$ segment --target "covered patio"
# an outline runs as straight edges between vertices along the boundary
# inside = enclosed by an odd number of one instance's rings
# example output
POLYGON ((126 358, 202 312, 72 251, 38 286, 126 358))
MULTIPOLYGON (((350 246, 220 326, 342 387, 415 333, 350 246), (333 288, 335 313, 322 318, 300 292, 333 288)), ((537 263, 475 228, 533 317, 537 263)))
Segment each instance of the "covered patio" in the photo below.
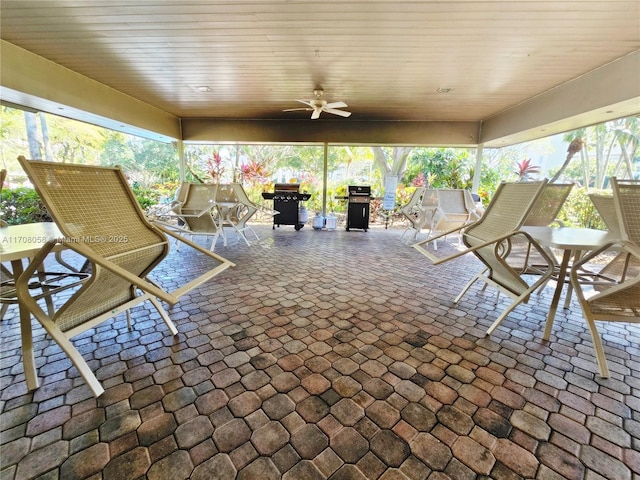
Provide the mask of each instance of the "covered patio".
MULTIPOLYGON (((601 327, 612 377, 599 378, 591 340, 577 302, 559 311, 549 342, 541 341, 552 288, 517 308, 489 338, 484 334, 503 307, 492 291, 475 289, 453 308, 452 299, 482 266, 471 255, 437 267, 401 241, 403 228, 372 228, 367 232, 296 230, 255 225, 262 242, 250 246, 232 241, 218 252, 238 265, 186 296, 169 311, 180 333, 174 338, 147 304, 134 309, 131 332, 123 315, 73 340, 106 390, 96 399, 65 355, 33 321, 40 388, 28 393, 21 361, 20 330, 17 306, 10 307, 0 325, 0 479, 181 480, 359 480, 586 479, 637 480, 640 476, 640 326, 610 323, 601 327)), ((308 0, 226 2, 153 0, 131 1, 3 0, 0 5, 0 100, 3 105, 59 115, 176 146, 176 160, 183 164, 185 143, 302 143, 324 145, 325 166, 329 145, 413 145, 475 148, 479 162, 484 148, 499 148, 640 113, 640 4, 636 1, 522 1, 312 2, 308 0), (348 118, 287 111, 310 99, 315 89, 323 89, 327 102, 345 103, 353 114, 348 118)), ((200 268, 174 248, 156 278, 168 287, 179 270, 200 268)))
MULTIPOLYGON (((107 391, 97 400, 60 349, 36 326, 35 349, 41 387, 27 393, 20 356, 20 332, 16 306, 11 307, 3 320, 1 337, 2 479, 45 479, 357 479, 632 479, 640 477, 640 351, 637 345, 640 327, 622 323, 601 326, 612 377, 606 380, 599 378, 589 334, 577 302, 559 311, 549 343, 541 340, 552 287, 517 308, 490 338, 484 334, 503 306, 494 304, 495 291, 475 289, 455 308, 450 303, 465 282, 482 267, 471 255, 436 267, 400 240, 403 228, 372 227, 368 232, 278 228, 256 224, 261 241, 250 247, 233 239, 218 251, 238 265, 195 291, 169 311, 180 333, 174 339, 147 305, 134 308, 132 331, 128 331, 124 315, 74 340, 107 391)), ((165 286, 176 267, 196 269, 184 252, 173 252, 162 265, 165 286)), ((455 247, 454 241, 438 245, 444 251, 455 247)))

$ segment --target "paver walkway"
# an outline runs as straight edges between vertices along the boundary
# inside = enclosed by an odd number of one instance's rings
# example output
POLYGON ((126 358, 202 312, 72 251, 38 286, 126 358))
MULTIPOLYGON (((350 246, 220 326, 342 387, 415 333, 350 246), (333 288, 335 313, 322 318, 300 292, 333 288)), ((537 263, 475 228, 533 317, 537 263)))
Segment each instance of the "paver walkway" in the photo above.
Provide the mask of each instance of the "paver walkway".
MULTIPOLYGON (((96 400, 61 350, 35 327, 35 348, 41 388, 27 393, 20 358, 19 329, 15 306, 10 308, 1 326, 1 479, 92 479, 207 480, 480 479, 640 479, 640 327, 622 324, 602 327, 612 378, 599 379, 590 338, 576 302, 558 314, 550 343, 540 341, 551 289, 515 310, 490 338, 484 333, 505 304, 494 305, 495 293, 474 288, 456 308, 450 302, 481 265, 471 256, 436 267, 400 241, 401 229, 314 231, 308 226, 298 232, 291 227, 256 226, 261 242, 249 247, 231 238, 228 246, 215 249, 238 265, 191 293, 170 311, 180 333, 174 339, 149 306, 135 308, 133 330, 128 332, 124 315, 74 339, 107 391, 96 400)), ((197 270, 199 266, 186 252, 173 252, 165 266, 164 285, 173 282, 180 269, 197 270)))

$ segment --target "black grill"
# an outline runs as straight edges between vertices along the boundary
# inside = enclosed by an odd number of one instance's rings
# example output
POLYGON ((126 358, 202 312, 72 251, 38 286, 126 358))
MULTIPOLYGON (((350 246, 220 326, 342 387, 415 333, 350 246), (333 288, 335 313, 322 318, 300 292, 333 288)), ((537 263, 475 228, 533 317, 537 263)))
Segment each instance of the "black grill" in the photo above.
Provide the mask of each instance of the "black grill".
POLYGON ((347 224, 346 230, 348 231, 352 228, 361 229, 366 232, 369 227, 369 219, 371 195, 371 190, 370 186, 348 186, 348 193, 347 224))
POLYGON ((299 192, 300 184, 275 184, 274 188, 274 192, 262 192, 263 199, 274 200, 274 210, 280 212, 273 217, 273 227, 283 225, 294 225, 296 230, 300 230, 304 225, 299 218, 299 202, 309 200, 312 195, 299 192))

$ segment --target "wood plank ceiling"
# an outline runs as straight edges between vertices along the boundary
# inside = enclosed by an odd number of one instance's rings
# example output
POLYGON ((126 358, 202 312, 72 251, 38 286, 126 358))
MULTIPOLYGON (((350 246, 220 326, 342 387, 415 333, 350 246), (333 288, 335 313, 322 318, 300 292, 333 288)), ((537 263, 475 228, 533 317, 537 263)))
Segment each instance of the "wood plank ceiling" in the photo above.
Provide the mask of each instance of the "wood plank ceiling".
POLYGON ((615 0, 374 1, 240 0, 210 1, 188 0, 1 0, 0 5, 2 39, 177 116, 243 119, 308 119, 309 112, 282 112, 289 108, 302 107, 295 99, 311 99, 315 88, 324 88, 326 100, 346 102, 354 120, 482 121, 639 49, 640 45, 640 1, 615 0))

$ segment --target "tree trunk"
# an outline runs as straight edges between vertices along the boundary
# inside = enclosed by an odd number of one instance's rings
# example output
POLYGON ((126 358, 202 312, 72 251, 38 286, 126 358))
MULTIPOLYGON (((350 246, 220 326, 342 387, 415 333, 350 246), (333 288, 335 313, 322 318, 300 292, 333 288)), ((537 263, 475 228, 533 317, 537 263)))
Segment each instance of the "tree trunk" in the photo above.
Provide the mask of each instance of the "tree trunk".
POLYGON ((383 147, 372 147, 375 162, 382 174, 382 185, 386 185, 386 180, 389 175, 397 175, 398 180, 402 179, 406 166, 408 158, 414 147, 393 147, 390 151, 391 155, 389 155, 383 147))
POLYGON ((38 130, 38 126, 36 116, 34 113, 25 111, 24 115, 28 142, 30 159, 38 160, 42 159, 41 148, 40 140, 38 130))
POLYGON ((43 144, 45 156, 45 160, 51 162, 54 160, 49 135, 48 128, 45 115, 43 112, 39 112, 38 116, 39 116, 40 123, 42 134, 43 144))
POLYGON ((574 155, 583 149, 584 143, 581 138, 574 138, 569 145, 567 151, 567 156, 564 162, 560 168, 557 172, 549 182, 550 183, 555 183, 562 174, 569 164, 574 155))

